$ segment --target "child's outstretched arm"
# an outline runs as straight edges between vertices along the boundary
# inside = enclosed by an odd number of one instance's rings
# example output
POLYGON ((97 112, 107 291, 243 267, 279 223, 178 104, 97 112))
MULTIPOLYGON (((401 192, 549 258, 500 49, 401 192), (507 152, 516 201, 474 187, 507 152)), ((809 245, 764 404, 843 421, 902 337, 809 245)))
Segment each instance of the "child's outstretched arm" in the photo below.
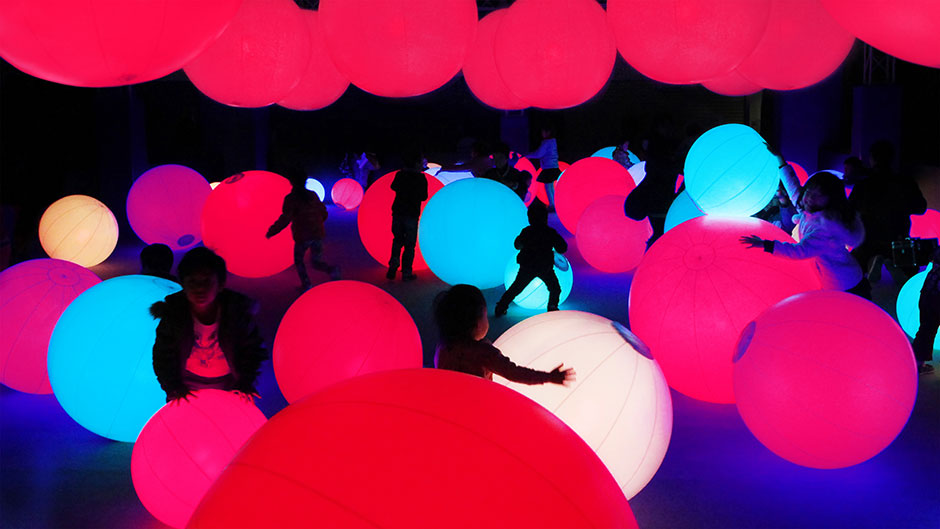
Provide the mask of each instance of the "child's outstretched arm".
POLYGON ((565 385, 575 380, 576 372, 571 368, 563 369, 563 365, 558 366, 550 372, 541 371, 517 365, 504 355, 495 347, 491 347, 490 353, 484 359, 484 367, 490 371, 514 382, 530 385, 550 383, 565 385))
POLYGON ((266 238, 270 238, 276 235, 290 224, 292 217, 292 212, 289 203, 288 197, 286 197, 282 205, 282 213, 276 221, 267 229, 266 238))
POLYGON ((553 239, 553 246, 554 250, 561 254, 565 254, 568 248, 567 243, 561 235, 556 231, 555 231, 553 239))

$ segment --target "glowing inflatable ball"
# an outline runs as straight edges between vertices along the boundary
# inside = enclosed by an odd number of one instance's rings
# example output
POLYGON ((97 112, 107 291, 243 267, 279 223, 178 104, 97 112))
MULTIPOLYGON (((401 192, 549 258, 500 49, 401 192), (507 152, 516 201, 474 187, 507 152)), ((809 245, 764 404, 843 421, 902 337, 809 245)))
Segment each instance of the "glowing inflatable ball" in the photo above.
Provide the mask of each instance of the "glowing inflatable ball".
POLYGON ((497 524, 508 527, 638 527, 625 497, 601 461, 573 431, 537 403, 506 387, 460 373, 434 369, 410 369, 371 374, 341 382, 282 410, 256 433, 214 484, 190 520, 189 529, 244 527, 294 527, 308 525, 313 519, 321 527, 415 527, 482 527, 497 524), (494 479, 493 470, 499 468, 499 479, 494 479), (546 461, 565 461, 553 466, 546 461))
POLYGON ((432 176, 436 176, 440 171, 442 167, 440 164, 430 162, 426 164, 427 166, 425 172, 426 173, 432 176))
MULTIPOLYGON (((537 309, 546 310, 549 298, 549 291, 540 278, 534 278, 513 301, 516 305, 526 309, 537 309)), ((555 253, 556 264, 553 269, 559 281, 561 292, 559 303, 563 303, 569 295, 573 284, 573 271, 566 257, 555 253), (558 267, 559 262, 563 264, 562 268, 558 267)), ((514 257, 506 265, 503 283, 507 290, 517 277, 520 268, 514 257)))
POLYGON ((318 180, 312 177, 308 177, 305 182, 305 189, 314 192, 322 202, 325 198, 325 189, 322 183, 318 180))
POLYGON ((146 2, 117 2, 106 0, 94 0, 79 4, 63 0, 41 2, 21 1, 5 2, 0 13, 0 55, 14 66, 30 75, 54 82, 76 86, 93 87, 117 86, 143 82, 165 76, 180 68, 195 57, 216 39, 234 16, 242 0, 213 0, 195 3, 184 0, 158 0, 146 2))
MULTIPOLYGON (((926 276, 933 265, 929 265, 927 269, 914 275, 903 285, 898 295, 896 303, 896 312, 898 320, 902 328, 907 335, 913 338, 916 334, 920 325, 920 314, 919 305, 920 293, 926 280, 926 276)), ((933 344, 933 350, 940 351, 940 335, 939 333, 933 344)))
POLYGON ((625 196, 610 195, 595 200, 583 212, 577 226, 576 239, 578 250, 587 263, 599 271, 610 273, 621 273, 637 268, 646 250, 646 242, 652 234, 652 229, 648 220, 636 221, 625 216, 624 211, 625 196))
POLYGON ((472 171, 442 171, 440 170, 436 172, 435 176, 443 185, 447 185, 458 180, 466 179, 474 177, 472 171))
POLYGON ((308 64, 311 47, 310 42, 311 36, 302 10, 291 0, 244 0, 230 25, 213 44, 184 68, 187 77, 203 94, 216 101, 230 106, 254 108, 274 104, 288 96, 299 83, 308 64))
POLYGON ((338 72, 328 53, 320 24, 319 12, 311 10, 302 10, 302 15, 306 21, 310 36, 310 50, 308 62, 299 83, 282 99, 276 103, 280 106, 294 110, 307 111, 321 109, 331 104, 340 98, 348 87, 350 83, 343 75, 338 72))
POLYGON ((772 0, 769 20, 761 40, 746 59, 738 66, 736 71, 750 81, 765 88, 776 90, 791 90, 810 86, 825 79, 839 67, 850 51, 854 43, 854 37, 837 23, 823 7, 820 2, 801 0, 772 0))
POLYGON ((466 56, 462 69, 463 77, 472 93, 483 103, 494 108, 505 110, 520 110, 529 106, 509 90, 497 69, 494 53, 494 41, 497 30, 506 12, 504 8, 492 12, 479 21, 476 37, 466 56))
POLYGON ((555 207, 560 221, 570 233, 576 233, 579 219, 584 209, 596 199, 609 195, 619 195, 625 197, 635 188, 634 180, 628 171, 620 164, 612 160, 604 158, 589 157, 575 162, 565 171, 564 178, 559 179, 555 187, 555 207))
POLYGON ((430 199, 419 221, 418 235, 425 261, 433 273, 444 282, 452 285, 466 283, 485 289, 503 284, 507 263, 516 256, 514 240, 528 223, 524 204, 511 189, 494 180, 473 178, 456 181, 446 186, 430 199))
MULTIPOLYGON (((360 238, 369 255, 383 266, 387 266, 391 252, 391 248, 393 240, 391 229, 392 216, 391 209, 396 194, 390 189, 397 171, 386 174, 378 179, 367 189, 359 206, 357 217, 357 225, 360 238)), ((423 270, 427 269, 421 248, 421 238, 419 234, 413 266, 413 270, 423 270)), ((428 200, 444 186, 440 180, 425 173, 428 185, 428 200)), ((422 212, 429 201, 423 201, 421 206, 422 212)))
POLYGON ((609 159, 613 159, 613 153, 616 147, 605 147, 598 150, 591 155, 591 157, 600 157, 609 159))
POLYGON ((270 239, 265 238, 266 230, 280 217, 284 197, 292 190, 288 180, 274 173, 265 171, 247 171, 229 177, 209 195, 202 212, 202 233, 205 246, 213 250, 225 259, 229 272, 245 277, 265 277, 275 274, 293 265, 293 242, 289 227, 270 239))
POLYGON ((195 392, 188 400, 165 405, 154 414, 141 431, 132 451, 131 475, 134 488, 142 504, 155 518, 172 527, 182 529, 205 494, 242 446, 266 421, 264 414, 253 404, 230 392, 208 389, 195 392))
POLYGON ((406 3, 390 1, 358 0, 322 0, 319 5, 321 24, 329 53, 338 70, 356 86, 372 94, 385 97, 410 97, 424 94, 437 89, 457 74, 474 39, 477 27, 477 8, 474 0, 412 0, 406 3))
POLYGON ((762 311, 788 296, 822 287, 813 260, 797 261, 777 257, 758 249, 748 249, 738 241, 742 235, 755 234, 762 238, 792 242, 788 235, 768 222, 752 218, 723 218, 707 215, 684 222, 671 229, 652 245, 634 275, 629 296, 629 319, 633 330, 650 348, 671 387, 692 398, 715 403, 734 403, 734 394, 732 382, 734 344, 743 328, 762 311))
POLYGON ((629 173, 635 184, 635 185, 639 185, 645 178, 646 174, 646 161, 638 161, 632 166, 628 170, 629 173))
POLYGON ((616 57, 616 46, 608 28, 604 9, 593 0, 518 0, 507 10, 497 30, 494 43, 494 55, 498 71, 510 91, 531 106, 548 109, 560 109, 576 106, 592 98, 608 82, 616 57))
POLYGON ((934 68, 940 67, 940 34, 936 30, 940 25, 940 4, 930 0, 910 0, 902 2, 887 0, 820 0, 821 4, 840 25, 859 39, 889 54, 906 61, 934 68))
POLYGON ((665 223, 665 231, 668 231, 678 225, 688 220, 705 215, 690 197, 686 191, 681 191, 676 197, 667 212, 665 223))
POLYGON ((168 245, 174 251, 189 249, 201 241, 201 215, 202 209, 212 189, 201 174, 185 166, 171 164, 154 167, 139 176, 130 189, 127 199, 127 216, 131 227, 141 240, 148 244, 161 243, 168 245))
POLYGON ((528 386, 494 376, 494 380, 523 394, 545 407, 574 430, 599 455, 629 500, 648 483, 663 461, 672 432, 672 404, 668 386, 662 372, 644 344, 628 330, 606 318, 580 311, 560 311, 540 314, 526 319, 507 330, 493 344, 517 364, 540 370, 550 370, 560 364, 574 368, 579 377, 567 387, 552 384, 528 386))
MULTIPOLYGON (((531 162, 526 157, 521 157, 513 167, 519 170, 528 172, 533 175, 526 196, 525 203, 528 207, 536 197, 545 204, 549 203, 545 186, 543 183, 537 181, 538 176, 541 172, 541 168, 536 170, 531 162)), ((570 166, 567 162, 559 161, 559 168, 563 175, 565 170, 570 166)), ((562 177, 559 174, 559 179, 562 177)))
POLYGON ((686 157, 684 168, 686 190, 691 198, 705 213, 732 216, 749 216, 761 210, 770 202, 777 190, 779 183, 778 165, 776 158, 768 149, 763 138, 749 126, 737 124, 727 124, 710 129, 694 142, 686 157))
POLYGON ((347 210, 355 209, 361 202, 363 198, 364 192, 361 185, 355 180, 351 178, 344 178, 337 181, 333 186, 331 190, 331 197, 334 203, 342 207, 347 210))
POLYGON ((117 244, 119 231, 117 221, 109 208, 99 201, 91 197, 83 195, 71 195, 58 200, 49 206, 41 217, 39 225, 39 239, 44 251, 50 258, 66 260, 87 267, 99 264, 110 256, 117 244))
POLYGON ((394 369, 417 368, 422 367, 422 346, 417 327, 407 310, 391 295, 370 284, 354 281, 334 281, 319 285, 305 293, 290 306, 279 325, 274 343, 273 366, 279 388, 288 402, 293 403, 334 383, 363 374, 394 369))
POLYGON ((118 441, 133 442, 149 418, 165 404, 166 395, 159 385, 153 370, 152 351, 158 322, 149 313, 150 305, 181 289, 177 283, 152 276, 130 275, 112 278, 93 286, 80 295, 66 308, 53 330, 48 349, 48 373, 53 391, 62 408, 80 425, 98 435, 118 441))
POLYGON ((923 215, 910 215, 911 222, 910 237, 915 238, 940 238, 940 214, 937 210, 927 209, 923 215))
POLYGON ((905 425, 912 411, 917 391, 917 370, 910 344, 896 322, 879 307, 861 297, 839 291, 823 290, 790 297, 763 312, 743 332, 735 352, 734 387, 738 410, 751 433, 766 447, 782 458, 805 467, 828 469, 852 466, 874 457, 893 441, 905 425))
POLYGON ((217 181, 215 182, 210 182, 210 188, 214 190, 221 182, 217 181))
POLYGON ((796 174, 797 178, 801 185, 805 185, 805 184, 809 178, 809 173, 798 163, 791 161, 786 162, 791 166, 796 174))
POLYGON ((19 391, 36 394, 52 394, 47 371, 47 353, 50 337, 57 321, 70 302, 83 292, 101 281, 94 273, 74 263, 55 259, 35 259, 20 263, 0 272, 0 383, 19 391))
POLYGON ((762 87, 750 81, 741 75, 735 70, 725 75, 707 80, 702 82, 703 86, 710 91, 720 95, 731 96, 747 96, 759 92, 762 87))

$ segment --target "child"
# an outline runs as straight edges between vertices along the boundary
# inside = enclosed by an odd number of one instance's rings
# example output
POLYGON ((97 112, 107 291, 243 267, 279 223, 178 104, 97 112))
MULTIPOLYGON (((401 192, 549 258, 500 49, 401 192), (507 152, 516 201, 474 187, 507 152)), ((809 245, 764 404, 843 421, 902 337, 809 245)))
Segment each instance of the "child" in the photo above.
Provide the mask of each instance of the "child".
POLYGON ((494 373, 512 381, 525 384, 535 384, 552 383, 565 385, 575 379, 575 372, 572 368, 564 369, 561 364, 549 373, 519 366, 505 356, 485 338, 489 328, 486 303, 481 291, 472 285, 458 284, 439 295, 434 308, 435 317, 439 330, 440 342, 435 353, 435 367, 457 371, 491 380, 494 373))
POLYGON ((918 305, 920 322, 918 330, 913 341, 912 346, 918 365, 918 372, 922 374, 929 374, 934 372, 934 367, 927 363, 932 360, 932 351, 940 322, 940 248, 932 256, 932 269, 928 273, 921 291, 918 305))
POLYGON ((499 317, 507 313, 509 303, 536 277, 540 278, 549 290, 549 297, 547 311, 558 310, 561 288, 554 272, 554 250, 560 253, 567 252, 567 243, 556 230, 548 226, 548 209, 537 198, 529 207, 527 212, 530 225, 524 228, 514 242, 515 248, 521 250, 517 257, 520 268, 516 278, 497 303, 495 309, 495 316, 499 317))
POLYGON ((392 227, 393 240, 386 278, 394 281, 399 265, 401 265, 403 281, 410 281, 417 278, 412 269, 417 239, 418 223, 421 210, 421 203, 428 198, 427 180, 422 172, 427 163, 423 155, 416 151, 403 155, 404 168, 398 171, 390 187, 396 193, 392 206, 392 227))
POLYGON ((541 130, 542 141, 536 151, 527 155, 528 158, 532 160, 538 159, 541 171, 535 179, 545 185, 547 196, 549 202, 548 206, 554 208, 554 182, 557 180, 561 173, 558 162, 558 150, 553 128, 549 126, 543 126, 541 130))
POLYGON ((531 181, 531 176, 528 172, 520 171, 509 165, 509 158, 510 148, 504 143, 500 142, 495 147, 492 155, 493 159, 493 168, 489 169, 482 177, 491 179, 502 183, 511 189, 524 201, 531 181))
POLYGON ((159 277, 176 282, 177 280, 171 273, 174 257, 172 250, 165 244, 157 243, 146 246, 140 253, 140 274, 159 277))
POLYGON ((256 303, 244 295, 224 288, 227 272, 224 260, 210 250, 198 246, 184 255, 177 269, 184 289, 152 305, 150 311, 155 319, 159 319, 153 351, 153 367, 159 383, 167 395, 167 402, 188 398, 192 391, 203 389, 217 389, 236 392, 247 400, 257 395, 254 384, 260 370, 260 363, 268 357, 253 316, 256 311, 256 303))
POLYGON ((307 290, 312 286, 303 261, 304 256, 309 248, 311 265, 314 269, 328 273, 331 279, 336 280, 340 278, 340 270, 338 266, 332 266, 322 260, 322 240, 325 234, 324 224, 328 216, 326 208, 315 193, 305 188, 306 179, 302 173, 297 173, 291 178, 292 190, 284 198, 281 215, 267 231, 266 237, 271 238, 290 224, 294 245, 294 262, 303 290, 307 290))

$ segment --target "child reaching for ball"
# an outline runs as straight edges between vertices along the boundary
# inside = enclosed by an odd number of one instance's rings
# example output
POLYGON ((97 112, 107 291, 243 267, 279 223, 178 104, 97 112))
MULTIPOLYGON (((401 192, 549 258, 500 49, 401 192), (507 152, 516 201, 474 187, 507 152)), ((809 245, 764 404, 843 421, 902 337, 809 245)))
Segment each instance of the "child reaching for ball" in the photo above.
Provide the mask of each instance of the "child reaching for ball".
POLYGON ((530 385, 548 383, 565 385, 575 379, 575 372, 572 368, 564 369, 561 364, 550 372, 544 372, 517 365, 504 355, 485 338, 489 329, 486 302, 481 291, 472 285, 459 284, 440 294, 435 302, 434 313, 439 332, 440 342, 435 353, 435 367, 457 371, 491 380, 494 373, 512 381, 530 385))

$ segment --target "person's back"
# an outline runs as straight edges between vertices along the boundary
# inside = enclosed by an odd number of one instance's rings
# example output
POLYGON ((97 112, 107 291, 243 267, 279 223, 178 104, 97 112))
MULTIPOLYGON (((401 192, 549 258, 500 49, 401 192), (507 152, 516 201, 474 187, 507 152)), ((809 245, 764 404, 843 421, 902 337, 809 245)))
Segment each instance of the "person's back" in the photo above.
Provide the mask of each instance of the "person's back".
POLYGON ((285 196, 282 207, 282 212, 290 218, 292 238, 296 241, 304 241, 312 239, 322 239, 325 234, 324 224, 328 216, 326 208, 316 193, 305 189, 294 188, 291 193, 285 196))
POLYGON ((544 223, 526 226, 515 240, 515 247, 520 250, 516 261, 522 266, 540 269, 552 267, 554 263, 554 250, 564 254, 567 250, 567 244, 563 237, 553 228, 544 223))
POLYGON ((428 191, 427 180, 422 172, 412 168, 404 168, 397 172, 390 187, 395 193, 395 198, 392 205, 392 215, 415 218, 420 217, 421 203, 428 199, 428 191))

